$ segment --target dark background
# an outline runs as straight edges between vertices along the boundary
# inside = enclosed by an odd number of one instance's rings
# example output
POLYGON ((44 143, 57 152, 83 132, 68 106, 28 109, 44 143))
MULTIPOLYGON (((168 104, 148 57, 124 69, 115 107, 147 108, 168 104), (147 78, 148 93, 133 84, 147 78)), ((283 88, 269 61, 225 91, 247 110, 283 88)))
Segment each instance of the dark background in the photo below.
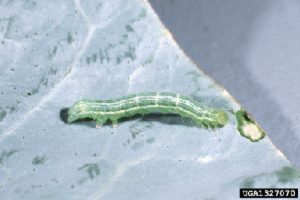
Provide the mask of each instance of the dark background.
POLYGON ((294 0, 287 1, 281 0, 195 0, 150 0, 151 4, 165 25, 171 32, 182 49, 207 73, 230 92, 260 124, 270 137, 275 145, 286 154, 289 160, 300 168, 300 161, 299 157, 300 149, 300 1, 294 0))

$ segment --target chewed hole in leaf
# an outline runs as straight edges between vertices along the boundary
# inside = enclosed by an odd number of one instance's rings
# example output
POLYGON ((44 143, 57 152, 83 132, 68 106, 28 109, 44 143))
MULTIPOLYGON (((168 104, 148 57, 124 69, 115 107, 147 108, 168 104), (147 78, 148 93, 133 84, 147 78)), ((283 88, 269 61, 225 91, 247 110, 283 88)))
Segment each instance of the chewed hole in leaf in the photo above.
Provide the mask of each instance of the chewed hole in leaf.
POLYGON ((264 138, 265 134, 265 133, 259 126, 249 115, 244 109, 240 109, 235 113, 237 121, 237 128, 241 135, 249 139, 254 142, 256 142, 264 138))

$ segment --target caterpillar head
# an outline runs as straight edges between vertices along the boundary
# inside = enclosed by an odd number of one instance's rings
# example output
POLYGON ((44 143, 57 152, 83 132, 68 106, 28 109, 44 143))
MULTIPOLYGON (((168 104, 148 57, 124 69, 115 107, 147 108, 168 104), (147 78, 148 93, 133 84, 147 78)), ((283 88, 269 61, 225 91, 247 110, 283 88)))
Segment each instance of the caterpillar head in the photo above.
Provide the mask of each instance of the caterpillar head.
POLYGON ((67 120, 69 124, 70 123, 76 121, 76 120, 84 118, 84 114, 86 109, 86 105, 81 101, 79 101, 75 103, 74 106, 71 107, 68 111, 68 116, 67 120))

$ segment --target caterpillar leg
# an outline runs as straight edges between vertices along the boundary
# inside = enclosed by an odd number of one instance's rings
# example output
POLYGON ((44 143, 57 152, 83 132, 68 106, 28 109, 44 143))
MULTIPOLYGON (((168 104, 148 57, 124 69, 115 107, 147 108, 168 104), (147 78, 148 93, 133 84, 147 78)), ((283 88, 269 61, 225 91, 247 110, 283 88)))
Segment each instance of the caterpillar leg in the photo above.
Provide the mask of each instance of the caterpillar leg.
POLYGON ((109 119, 112 121, 112 127, 115 127, 113 128, 117 127, 117 120, 118 119, 114 118, 109 119))
POLYGON ((101 128, 104 124, 106 121, 106 119, 97 119, 96 122, 96 128, 101 128))

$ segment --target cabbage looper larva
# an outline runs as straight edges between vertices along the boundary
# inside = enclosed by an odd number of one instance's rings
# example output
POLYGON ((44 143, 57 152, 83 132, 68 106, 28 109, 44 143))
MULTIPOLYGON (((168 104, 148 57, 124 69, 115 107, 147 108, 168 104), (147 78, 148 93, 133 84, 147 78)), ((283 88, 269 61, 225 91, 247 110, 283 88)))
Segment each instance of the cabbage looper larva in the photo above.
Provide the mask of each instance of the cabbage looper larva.
POLYGON ((157 92, 146 92, 109 100, 91 100, 85 99, 77 101, 74 106, 71 107, 68 112, 68 122, 70 123, 76 120, 81 119, 90 118, 96 121, 96 126, 99 127, 103 125, 109 119, 115 127, 119 118, 128 117, 138 114, 161 113, 168 113, 177 114, 183 117, 190 118, 199 125, 206 127, 211 127, 211 128, 224 126, 228 121, 228 115, 221 109, 216 109, 208 107, 192 99, 182 95, 164 92, 159 93, 157 92))

